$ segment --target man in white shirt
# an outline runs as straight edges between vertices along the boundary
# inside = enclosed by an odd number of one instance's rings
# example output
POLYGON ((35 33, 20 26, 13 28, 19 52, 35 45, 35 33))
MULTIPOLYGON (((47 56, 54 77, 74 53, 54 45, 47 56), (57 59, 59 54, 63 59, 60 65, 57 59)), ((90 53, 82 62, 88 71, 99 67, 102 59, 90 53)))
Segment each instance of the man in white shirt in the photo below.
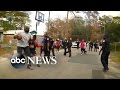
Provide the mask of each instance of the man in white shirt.
MULTIPOLYGON (((29 27, 27 26, 25 26, 24 31, 19 33, 13 37, 15 38, 13 39, 17 39, 17 52, 20 56, 21 55, 23 54, 23 50, 24 50, 24 54, 27 56, 31 57, 30 53, 29 42, 30 38, 31 40, 31 34, 29 32, 29 27)), ((30 64, 27 65, 27 68, 33 70, 31 67, 31 61, 30 64)))

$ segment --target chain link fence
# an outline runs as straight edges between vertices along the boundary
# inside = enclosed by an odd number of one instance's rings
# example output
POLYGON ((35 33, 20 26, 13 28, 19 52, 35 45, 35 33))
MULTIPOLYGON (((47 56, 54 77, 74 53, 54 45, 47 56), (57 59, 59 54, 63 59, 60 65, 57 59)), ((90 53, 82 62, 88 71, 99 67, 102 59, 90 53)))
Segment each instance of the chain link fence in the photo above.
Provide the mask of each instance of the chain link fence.
POLYGON ((116 52, 120 52, 120 42, 113 42, 115 43, 111 43, 111 51, 116 52))

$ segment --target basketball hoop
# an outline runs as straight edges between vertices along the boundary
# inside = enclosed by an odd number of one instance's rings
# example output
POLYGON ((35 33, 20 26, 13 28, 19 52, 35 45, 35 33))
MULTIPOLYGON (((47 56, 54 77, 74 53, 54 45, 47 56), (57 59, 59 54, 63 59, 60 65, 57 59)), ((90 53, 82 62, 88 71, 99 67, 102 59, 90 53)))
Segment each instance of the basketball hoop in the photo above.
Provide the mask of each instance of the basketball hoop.
POLYGON ((35 21, 36 20, 39 22, 43 22, 44 24, 44 14, 38 11, 36 11, 35 21))
POLYGON ((36 33, 37 31, 37 26, 40 25, 40 22, 44 23, 44 14, 38 11, 36 11, 35 20, 37 21, 36 24, 36 33))

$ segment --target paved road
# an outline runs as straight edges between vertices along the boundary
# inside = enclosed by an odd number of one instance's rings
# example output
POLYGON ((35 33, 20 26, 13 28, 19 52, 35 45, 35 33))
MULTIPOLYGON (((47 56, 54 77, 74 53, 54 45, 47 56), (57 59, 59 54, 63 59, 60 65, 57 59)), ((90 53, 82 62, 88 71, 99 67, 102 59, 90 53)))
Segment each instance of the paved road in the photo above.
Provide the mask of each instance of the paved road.
POLYGON ((12 67, 10 63, 10 59, 8 59, 0 57, 0 78, 3 79, 36 79, 113 79, 120 79, 120 74, 119 70, 114 67, 110 66, 110 71, 106 73, 103 73, 102 70, 102 66, 100 60, 100 56, 95 52, 89 52, 85 55, 80 55, 80 50, 78 50, 75 48, 73 48, 72 51, 72 56, 70 59, 67 54, 67 56, 64 56, 63 54, 63 50, 59 50, 61 51, 57 52, 57 55, 56 55, 58 63, 55 65, 41 65, 41 67, 38 67, 34 65, 34 70, 30 70, 25 68, 20 69, 16 69, 12 67))

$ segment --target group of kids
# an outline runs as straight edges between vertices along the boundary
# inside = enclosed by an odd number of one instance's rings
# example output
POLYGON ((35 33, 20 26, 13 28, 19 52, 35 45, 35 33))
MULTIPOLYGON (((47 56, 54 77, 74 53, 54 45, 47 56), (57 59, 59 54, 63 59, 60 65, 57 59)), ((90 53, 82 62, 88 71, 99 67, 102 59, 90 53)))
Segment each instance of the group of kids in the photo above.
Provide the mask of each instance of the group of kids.
POLYGON ((81 56, 84 52, 85 55, 87 53, 87 49, 86 51, 87 46, 89 46, 89 51, 92 51, 94 47, 94 52, 100 51, 100 50, 102 46, 102 42, 98 42, 98 40, 93 42, 94 41, 90 41, 88 42, 84 41, 84 39, 81 40, 83 41, 79 41, 78 38, 76 42, 77 44, 77 49, 81 48, 81 56))
MULTIPOLYGON (((55 56, 55 54, 54 49, 56 48, 59 52, 59 50, 61 46, 64 50, 64 55, 66 56, 67 53, 69 53, 69 57, 71 57, 71 52, 72 42, 72 38, 67 39, 66 37, 64 40, 59 40, 58 38, 55 42, 54 40, 50 35, 49 37, 46 33, 44 36, 40 42, 40 43, 38 42, 37 37, 36 35, 32 35, 32 39, 31 36, 31 34, 29 32, 29 27, 26 26, 24 29, 24 31, 19 33, 15 35, 14 34, 14 39, 17 39, 17 53, 21 55, 22 55, 23 51, 26 56, 32 57, 36 56, 36 49, 37 47, 40 48, 40 55, 41 57, 44 52, 44 57, 46 56, 49 60, 50 55, 55 56)), ((98 52, 97 51, 97 49, 99 49, 101 53, 102 50, 101 61, 104 67, 104 71, 108 70, 108 57, 110 52, 109 48, 110 44, 108 39, 105 36, 104 39, 101 43, 98 44, 98 41, 94 42, 96 43, 90 42, 89 43, 89 49, 91 52, 94 45, 94 51, 98 52)), ((77 45, 77 49, 81 48, 81 56, 84 52, 85 55, 87 53, 86 48, 88 43, 84 41, 84 40, 83 38, 80 42, 79 40, 76 41, 77 45)), ((31 63, 27 65, 28 70, 29 69, 33 69, 31 67, 31 63)), ((39 67, 40 67, 40 65, 36 65, 39 67)))

